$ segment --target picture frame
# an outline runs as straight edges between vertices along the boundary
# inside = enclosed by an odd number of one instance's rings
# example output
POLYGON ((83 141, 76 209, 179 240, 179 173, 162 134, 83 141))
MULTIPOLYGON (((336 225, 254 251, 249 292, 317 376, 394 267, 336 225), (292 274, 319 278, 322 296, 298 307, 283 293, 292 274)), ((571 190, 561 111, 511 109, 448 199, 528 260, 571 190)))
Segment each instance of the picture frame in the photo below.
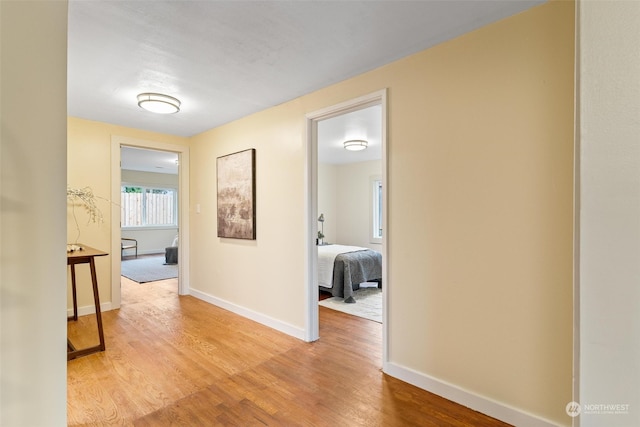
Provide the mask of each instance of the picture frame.
POLYGON ((220 157, 216 161, 217 195, 217 237, 250 240, 256 240, 256 210, 255 149, 248 149, 220 157))

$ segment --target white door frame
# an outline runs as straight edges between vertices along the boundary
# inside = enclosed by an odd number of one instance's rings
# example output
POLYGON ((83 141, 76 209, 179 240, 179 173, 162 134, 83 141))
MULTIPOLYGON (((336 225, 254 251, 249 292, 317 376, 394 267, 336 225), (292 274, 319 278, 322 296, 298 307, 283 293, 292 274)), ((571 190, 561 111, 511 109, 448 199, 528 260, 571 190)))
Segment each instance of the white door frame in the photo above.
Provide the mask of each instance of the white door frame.
POLYGON ((309 342, 319 339, 317 261, 317 248, 316 244, 317 228, 317 197, 318 159, 317 122, 375 105, 381 105, 382 123, 381 135, 382 151, 383 218, 382 260, 383 336, 383 366, 388 358, 387 338, 389 329, 387 319, 387 304, 389 284, 388 280, 387 267, 388 254, 387 245, 389 239, 388 226, 388 213, 387 202, 388 198, 387 165, 387 90, 383 89, 367 95, 313 112, 306 115, 307 142, 305 146, 306 166, 307 171, 306 180, 306 213, 305 217, 306 239, 306 253, 305 280, 306 285, 305 296, 307 302, 305 316, 305 340, 309 342))
POLYGON ((189 294, 189 156, 189 147, 177 145, 113 135, 111 139, 111 200, 115 202, 111 204, 111 253, 115 254, 111 258, 111 275, 112 279, 111 290, 112 309, 118 309, 121 304, 121 291, 120 287, 121 267, 121 258, 115 255, 120 253, 121 223, 121 213, 119 203, 120 199, 121 175, 121 147, 125 146, 174 152, 178 155, 179 168, 178 178, 179 182, 178 205, 179 212, 178 219, 179 240, 178 263, 178 273, 179 279, 178 294, 183 295, 189 294))

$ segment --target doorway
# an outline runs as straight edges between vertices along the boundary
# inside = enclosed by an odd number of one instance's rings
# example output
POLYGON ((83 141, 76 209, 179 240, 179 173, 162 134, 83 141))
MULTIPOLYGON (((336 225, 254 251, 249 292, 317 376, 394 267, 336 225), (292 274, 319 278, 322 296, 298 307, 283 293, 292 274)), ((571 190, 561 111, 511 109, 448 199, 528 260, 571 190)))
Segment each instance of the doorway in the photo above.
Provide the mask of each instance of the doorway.
MULTIPOLYGON (((129 219, 122 219, 121 199, 122 183, 129 185, 135 191, 163 193, 161 197, 168 198, 172 185, 154 184, 151 179, 139 174, 131 173, 123 174, 122 150, 136 150, 141 154, 146 155, 157 153, 161 158, 163 154, 169 153, 173 164, 165 167, 177 170, 177 178, 173 185, 175 192, 175 214, 177 218, 176 224, 172 227, 165 227, 165 239, 161 233, 153 233, 159 240, 155 242, 150 239, 143 243, 142 239, 137 239, 138 249, 143 257, 145 251, 164 250, 175 243, 180 245, 177 254, 178 294, 183 295, 189 292, 188 272, 189 252, 188 244, 189 240, 189 184, 188 180, 189 172, 189 147, 116 136, 112 136, 111 152, 112 156, 112 184, 111 199, 118 202, 112 205, 112 253, 121 253, 121 237, 137 238, 133 232, 145 232, 134 227, 126 237, 121 232, 121 224, 129 219), (177 233, 179 236, 178 241, 174 242, 177 233)), ((112 302, 113 308, 119 308, 121 304, 121 279, 122 263, 120 257, 112 257, 112 302)), ((132 253, 131 248, 126 254, 132 253)), ((165 254, 163 252, 162 257, 164 261, 165 254)), ((151 236, 148 232, 145 236, 151 236)))
MULTIPOLYGON (((386 202, 387 198, 387 139, 386 135, 387 123, 387 108, 386 89, 368 95, 311 113, 306 116, 307 124, 307 141, 306 148, 307 170, 307 214, 306 218, 308 237, 307 241, 306 300, 305 339, 310 342, 319 339, 319 313, 318 302, 319 298, 318 277, 318 254, 317 237, 320 226, 318 220, 320 216, 318 199, 319 193, 318 187, 320 147, 319 136, 319 130, 321 122, 373 107, 379 107, 381 128, 380 137, 380 172, 379 179, 381 187, 382 203, 380 207, 381 227, 385 231, 380 238, 382 257, 382 308, 383 340, 383 363, 387 356, 387 336, 386 313, 388 284, 386 262, 388 233, 386 232, 387 212, 386 202)), ((326 213, 323 219, 327 221, 326 213)), ((323 222, 322 226, 327 227, 323 222)))
MULTIPOLYGON (((179 198, 178 183, 179 164, 176 152, 126 146, 121 146, 121 189, 120 200, 121 214, 120 221, 122 248, 121 253, 121 275, 139 284, 178 278, 177 256, 179 248, 178 221, 179 217, 178 202, 179 198)), ((177 295, 177 280, 173 280, 176 284, 174 290, 177 295)))

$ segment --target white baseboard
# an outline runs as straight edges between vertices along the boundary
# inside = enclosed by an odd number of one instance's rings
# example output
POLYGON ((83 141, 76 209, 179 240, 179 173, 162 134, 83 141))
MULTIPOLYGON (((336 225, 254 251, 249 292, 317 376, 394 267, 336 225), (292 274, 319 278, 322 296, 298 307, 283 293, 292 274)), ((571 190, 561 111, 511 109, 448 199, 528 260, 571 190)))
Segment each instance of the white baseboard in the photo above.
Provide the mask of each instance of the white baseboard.
POLYGON ((281 332, 304 341, 304 330, 289 324, 270 317, 230 302, 191 288, 189 294, 199 299, 239 315, 281 332))
MULTIPOLYGON (((95 314, 95 305, 90 305, 85 306, 81 307, 78 307, 78 316, 82 316, 91 314, 95 314)), ((100 308, 102 313, 103 312, 109 311, 113 308, 111 302, 100 303, 100 308)), ((73 308, 68 308, 67 313, 68 318, 73 315, 73 308)))
POLYGON ((520 427, 558 427, 558 424, 522 411, 507 405, 482 396, 435 378, 408 368, 390 362, 386 362, 382 370, 387 374, 391 376, 469 408, 507 423, 520 427))
MULTIPOLYGON (((438 395, 474 410, 518 427, 559 427, 555 423, 482 396, 408 368, 388 362, 384 364, 383 371, 387 374, 420 388, 438 395)), ((305 337, 303 330, 265 315, 194 289, 190 289, 190 294, 194 297, 247 318, 301 340, 305 337)))
MULTIPOLYGON (((140 250, 138 251, 138 255, 164 255, 166 251, 166 247, 161 249, 154 249, 140 250)), ((128 259, 135 256, 135 251, 130 249, 126 251, 125 252, 125 256, 128 259)))

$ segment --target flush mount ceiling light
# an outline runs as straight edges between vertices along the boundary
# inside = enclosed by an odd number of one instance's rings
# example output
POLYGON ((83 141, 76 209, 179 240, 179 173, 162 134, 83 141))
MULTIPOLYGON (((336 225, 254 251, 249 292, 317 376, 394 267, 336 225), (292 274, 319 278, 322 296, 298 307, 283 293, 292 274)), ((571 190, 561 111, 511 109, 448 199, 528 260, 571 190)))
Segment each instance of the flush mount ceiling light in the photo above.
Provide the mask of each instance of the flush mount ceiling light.
POLYGON ((142 93, 137 96, 139 106, 144 109, 154 113, 163 114, 170 114, 179 112, 181 103, 179 100, 173 97, 156 93, 142 93))
POLYGON ((366 149, 369 143, 365 140, 349 140, 344 142, 344 147, 346 150, 353 151, 360 151, 366 149))

